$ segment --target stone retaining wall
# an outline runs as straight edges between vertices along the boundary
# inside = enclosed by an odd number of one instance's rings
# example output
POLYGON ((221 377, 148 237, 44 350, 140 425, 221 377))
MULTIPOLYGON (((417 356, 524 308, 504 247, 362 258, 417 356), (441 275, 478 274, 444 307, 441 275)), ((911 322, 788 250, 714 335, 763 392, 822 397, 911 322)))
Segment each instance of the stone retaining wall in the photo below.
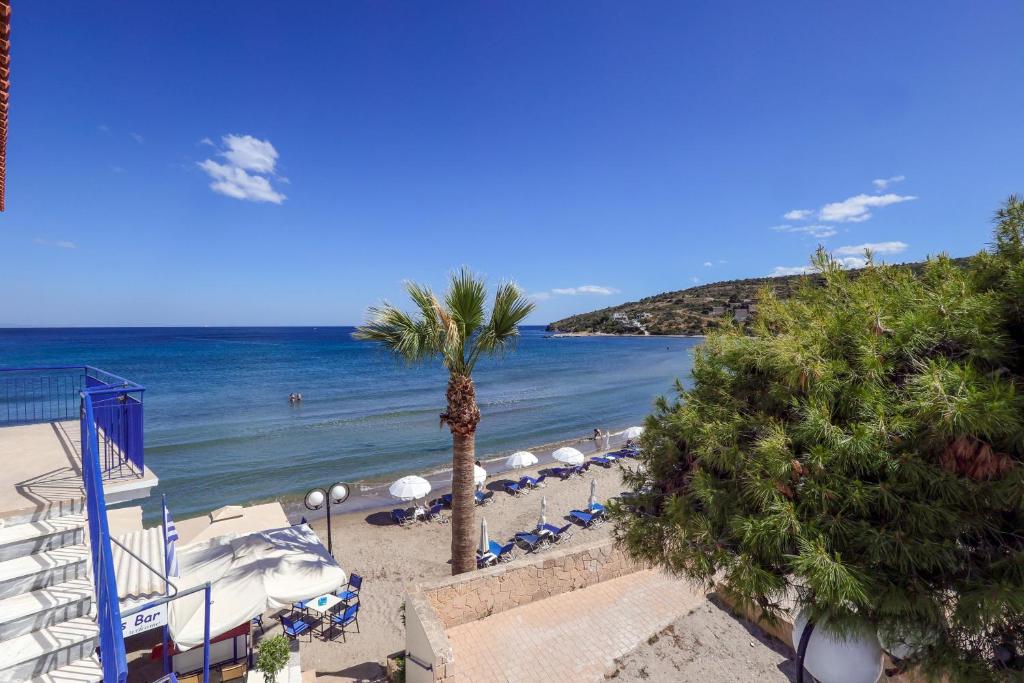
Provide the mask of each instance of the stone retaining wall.
POLYGON ((444 680, 454 675, 455 664, 444 630, 552 596, 629 574, 643 568, 614 545, 612 539, 606 538, 529 555, 508 563, 418 586, 406 596, 406 648, 408 654, 431 666, 430 670, 407 661, 406 672, 408 683, 444 680))

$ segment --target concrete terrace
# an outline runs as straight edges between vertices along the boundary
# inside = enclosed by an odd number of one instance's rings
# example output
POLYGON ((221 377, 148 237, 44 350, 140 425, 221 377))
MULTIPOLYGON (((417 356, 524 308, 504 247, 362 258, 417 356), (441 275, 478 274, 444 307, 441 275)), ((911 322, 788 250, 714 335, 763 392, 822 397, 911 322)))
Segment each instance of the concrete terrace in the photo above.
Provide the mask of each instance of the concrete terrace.
POLYGON ((599 681, 615 666, 615 661, 705 601, 704 593, 695 591, 684 582, 673 579, 656 570, 643 570, 581 589, 557 595, 449 629, 447 633, 459 672, 448 680, 460 683, 470 683, 475 681, 549 683, 568 681, 599 681))
MULTIPOLYGON (((0 520, 30 520, 50 511, 72 510, 84 495, 81 467, 80 424, 75 420, 4 427, 0 429, 0 450, 3 466, 0 470, 0 520)), ((109 504, 148 496, 149 492, 158 483, 155 475, 147 466, 140 477, 128 464, 105 474, 104 492, 109 504)))

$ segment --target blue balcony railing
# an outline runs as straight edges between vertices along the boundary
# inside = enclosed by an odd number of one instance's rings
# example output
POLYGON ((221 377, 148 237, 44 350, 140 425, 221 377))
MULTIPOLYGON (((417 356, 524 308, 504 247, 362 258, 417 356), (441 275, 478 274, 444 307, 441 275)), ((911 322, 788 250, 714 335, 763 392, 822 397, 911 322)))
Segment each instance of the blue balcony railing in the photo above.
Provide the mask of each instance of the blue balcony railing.
POLYGON ((99 632, 99 652, 105 682, 125 683, 127 676, 127 666, 117 586, 112 557, 112 550, 103 485, 103 473, 100 467, 100 442, 93 396, 87 389, 81 393, 81 424, 82 468, 96 604, 96 619, 99 632))
POLYGON ((80 419, 82 391, 87 391, 93 398, 94 418, 99 440, 98 456, 102 472, 108 476, 113 473, 123 475, 126 466, 141 476, 144 470, 143 425, 143 401, 144 387, 121 377, 91 366, 50 366, 29 368, 0 368, 0 427, 80 419))

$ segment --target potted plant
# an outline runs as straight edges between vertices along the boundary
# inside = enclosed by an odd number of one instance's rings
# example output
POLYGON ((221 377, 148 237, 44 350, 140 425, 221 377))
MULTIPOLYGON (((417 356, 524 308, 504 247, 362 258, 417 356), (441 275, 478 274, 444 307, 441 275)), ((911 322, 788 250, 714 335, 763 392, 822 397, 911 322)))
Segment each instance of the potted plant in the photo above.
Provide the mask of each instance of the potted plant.
POLYGON ((277 676, 287 665, 290 658, 290 647, 288 639, 283 634, 263 640, 260 644, 255 668, 262 673, 267 683, 276 683, 277 676))

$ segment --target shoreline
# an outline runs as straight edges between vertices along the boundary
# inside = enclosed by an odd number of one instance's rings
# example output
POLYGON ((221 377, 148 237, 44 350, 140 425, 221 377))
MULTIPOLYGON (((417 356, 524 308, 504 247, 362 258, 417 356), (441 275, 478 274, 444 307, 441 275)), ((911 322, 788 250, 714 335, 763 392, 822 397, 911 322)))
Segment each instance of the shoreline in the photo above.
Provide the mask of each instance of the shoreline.
MULTIPOLYGON (((428 499, 438 497, 451 491, 451 461, 449 460, 439 466, 424 473, 394 472, 385 479, 369 481, 347 482, 350 486, 350 496, 344 503, 332 509, 332 517, 353 513, 378 511, 395 507, 396 503, 388 492, 388 488, 395 479, 406 474, 417 474, 430 481, 431 489, 428 499)), ((586 459, 610 450, 615 450, 626 441, 622 434, 626 427, 610 431, 609 448, 605 449, 602 442, 595 442, 592 437, 573 437, 515 450, 526 450, 538 457, 538 464, 516 472, 526 473, 559 465, 550 458, 553 451, 564 446, 571 446, 581 451, 586 459)), ((307 510, 303 503, 304 494, 284 494, 257 501, 247 501, 244 505, 276 501, 281 504, 289 520, 294 524, 304 517, 309 523, 327 517, 325 508, 314 511, 307 510)), ((505 466, 505 461, 514 451, 477 458, 488 474, 487 483, 513 470, 505 466)))

